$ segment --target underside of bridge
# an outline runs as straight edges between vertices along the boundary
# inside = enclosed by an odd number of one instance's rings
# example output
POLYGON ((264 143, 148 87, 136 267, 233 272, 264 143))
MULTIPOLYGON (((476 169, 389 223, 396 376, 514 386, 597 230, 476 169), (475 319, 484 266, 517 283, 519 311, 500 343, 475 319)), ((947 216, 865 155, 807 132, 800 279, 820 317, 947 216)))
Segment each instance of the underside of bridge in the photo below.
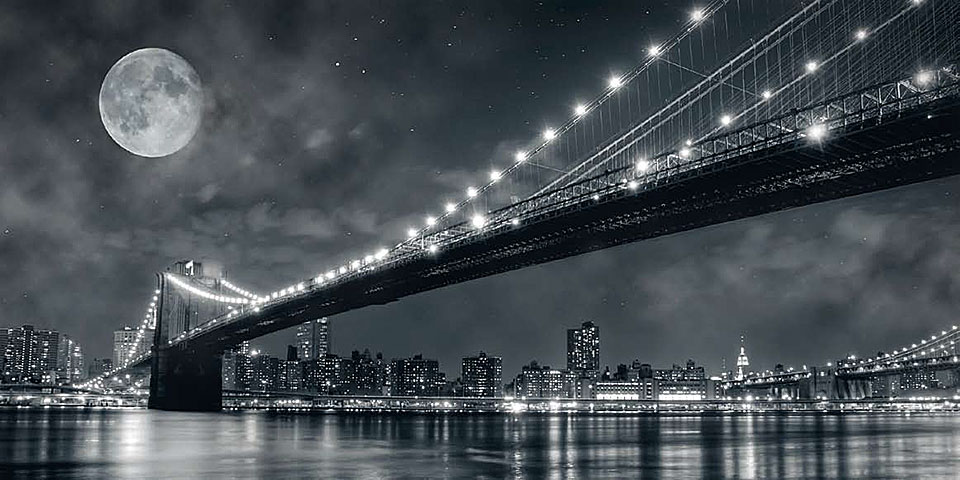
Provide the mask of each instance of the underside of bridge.
POLYGON ((952 97, 917 108, 895 112, 879 121, 872 119, 843 131, 831 131, 831 137, 821 144, 801 139, 673 175, 671 182, 634 194, 548 213, 513 229, 390 266, 336 285, 315 290, 280 304, 264 306, 258 314, 244 316, 171 347, 163 347, 154 353, 150 407, 183 410, 210 410, 220 408, 219 352, 238 343, 315 319, 371 305, 385 304, 412 294, 628 243, 777 211, 934 179, 960 173, 960 104, 952 97))

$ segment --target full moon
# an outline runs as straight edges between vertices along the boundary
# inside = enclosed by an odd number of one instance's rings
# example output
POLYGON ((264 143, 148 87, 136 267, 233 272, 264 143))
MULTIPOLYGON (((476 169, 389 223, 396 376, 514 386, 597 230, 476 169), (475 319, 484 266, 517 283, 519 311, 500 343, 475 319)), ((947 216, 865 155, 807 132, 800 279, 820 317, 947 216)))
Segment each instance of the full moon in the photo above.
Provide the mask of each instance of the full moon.
POLYGON ((131 153, 145 157, 163 157, 179 151, 193 138, 200 124, 203 100, 200 78, 190 64, 176 53, 160 48, 146 48, 131 52, 120 59, 109 70, 100 88, 99 105, 102 122, 107 132, 116 143, 131 153))

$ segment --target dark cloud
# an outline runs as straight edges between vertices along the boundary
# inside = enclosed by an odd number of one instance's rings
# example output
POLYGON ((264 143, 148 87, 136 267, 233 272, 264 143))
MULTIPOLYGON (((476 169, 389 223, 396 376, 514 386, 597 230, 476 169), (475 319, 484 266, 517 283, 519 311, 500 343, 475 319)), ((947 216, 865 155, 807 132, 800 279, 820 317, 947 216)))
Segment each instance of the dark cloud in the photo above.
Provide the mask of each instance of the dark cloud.
MULTIPOLYGON (((2 4, 0 17, 0 177, 0 325, 32 323, 56 328, 78 337, 91 357, 109 355, 111 329, 139 319, 156 271, 180 258, 199 258, 224 267, 238 283, 264 292, 400 238, 407 226, 476 179, 539 130, 544 119, 565 117, 570 99, 593 93, 610 71, 631 67, 643 45, 673 28, 682 14, 674 2, 606 2, 602 5, 469 2, 286 2, 236 5, 211 2, 107 2, 2 4), (203 79, 207 108, 199 135, 181 152, 163 159, 143 159, 125 153, 110 140, 100 123, 96 97, 105 71, 126 52, 148 46, 168 47, 190 61, 203 79)), ((814 363, 852 350, 868 353, 949 325, 957 310, 960 225, 956 205, 957 180, 946 180, 738 222, 605 251, 419 295, 391 305, 352 312, 334 319, 334 346, 341 354, 363 346, 395 356, 419 352, 438 357, 453 375, 460 355, 483 349, 503 356, 508 375, 532 358, 562 366, 565 329, 589 318, 601 324, 605 363, 642 359, 663 365, 692 357, 718 369, 721 357, 733 358, 739 333, 746 332, 754 362, 814 363)), ((261 342, 276 350, 293 336, 284 331, 261 342)))

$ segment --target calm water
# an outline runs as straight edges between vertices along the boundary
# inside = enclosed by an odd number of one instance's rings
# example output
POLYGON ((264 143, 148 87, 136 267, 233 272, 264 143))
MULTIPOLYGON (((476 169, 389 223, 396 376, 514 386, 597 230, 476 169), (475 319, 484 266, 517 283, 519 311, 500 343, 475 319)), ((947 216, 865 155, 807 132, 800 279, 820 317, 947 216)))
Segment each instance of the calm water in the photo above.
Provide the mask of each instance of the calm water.
POLYGON ((0 478, 491 478, 819 478, 960 478, 960 416, 907 415, 798 415, 673 417, 379 415, 239 413, 191 414, 143 411, 0 410, 0 478))

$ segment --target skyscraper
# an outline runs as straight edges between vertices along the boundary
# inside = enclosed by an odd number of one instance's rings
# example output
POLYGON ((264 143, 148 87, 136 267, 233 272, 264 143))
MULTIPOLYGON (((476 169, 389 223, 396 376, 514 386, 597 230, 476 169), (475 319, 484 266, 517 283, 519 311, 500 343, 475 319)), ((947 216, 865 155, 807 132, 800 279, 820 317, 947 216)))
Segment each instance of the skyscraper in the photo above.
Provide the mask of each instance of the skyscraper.
POLYGON ((739 354, 737 358, 737 371, 736 380, 742 380, 745 376, 744 368, 749 366, 749 361, 745 351, 744 337, 742 334, 740 338, 741 342, 739 354))
POLYGON ((445 381, 445 377, 439 370, 439 364, 437 360, 423 358, 420 354, 410 358, 393 360, 393 372, 394 378, 392 396, 438 396, 442 385, 445 381))
POLYGON ((133 327, 125 326, 120 329, 113 332, 113 353, 112 360, 114 366, 122 366, 125 360, 130 354, 132 348, 136 347, 137 331, 133 327))
POLYGON ((303 361, 318 359, 330 352, 329 345, 329 326, 327 318, 323 318, 306 322, 297 326, 296 337, 296 341, 299 359, 303 361))
POLYGON ((482 350, 477 357, 463 357, 462 362, 461 379, 463 386, 463 395, 469 397, 499 397, 502 393, 502 361, 500 357, 488 357, 482 350))
POLYGON ((600 341, 599 328, 592 322, 588 321, 583 323, 580 328, 568 329, 567 334, 567 369, 581 374, 598 372, 600 369, 600 341))
POLYGON ((80 380, 85 377, 84 365, 82 349, 79 343, 74 340, 67 335, 60 335, 57 358, 57 367, 58 377, 67 383, 72 383, 80 380))
POLYGON ((57 356, 59 348, 59 332, 51 330, 36 329, 31 325, 24 325, 18 328, 7 328, 4 333, 5 347, 2 353, 4 358, 4 367, 3 376, 5 380, 15 382, 29 382, 38 383, 46 380, 52 382, 55 378, 55 372, 57 368, 57 356))

